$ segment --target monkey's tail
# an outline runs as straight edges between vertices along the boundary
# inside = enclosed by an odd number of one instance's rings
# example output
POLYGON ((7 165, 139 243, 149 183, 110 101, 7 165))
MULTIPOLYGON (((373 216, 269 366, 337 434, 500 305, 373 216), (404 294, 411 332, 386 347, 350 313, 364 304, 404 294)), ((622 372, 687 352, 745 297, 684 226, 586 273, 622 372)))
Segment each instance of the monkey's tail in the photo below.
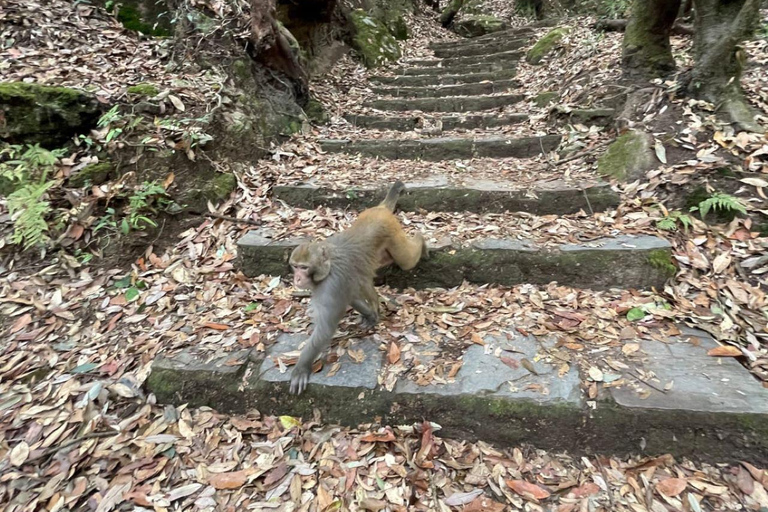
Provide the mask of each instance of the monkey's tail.
POLYGON ((404 183, 398 180, 393 184, 389 190, 385 199, 380 205, 388 209, 389 211, 394 212, 398 198, 405 188, 404 183))

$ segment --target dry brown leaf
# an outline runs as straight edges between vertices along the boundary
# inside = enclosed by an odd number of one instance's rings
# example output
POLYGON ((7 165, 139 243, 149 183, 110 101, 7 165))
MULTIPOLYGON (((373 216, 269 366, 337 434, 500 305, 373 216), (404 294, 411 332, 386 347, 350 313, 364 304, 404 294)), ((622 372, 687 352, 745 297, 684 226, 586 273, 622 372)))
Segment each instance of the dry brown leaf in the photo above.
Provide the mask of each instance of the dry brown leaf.
POLYGON ((655 486, 657 491, 666 496, 671 497, 675 497, 684 491, 687 485, 686 479, 680 478, 669 478, 659 481, 655 486))
POLYGON ((736 347, 729 345, 722 345, 711 349, 706 353, 710 356, 721 357, 739 357, 743 355, 740 349, 736 347))
POLYGON ((392 341, 389 346, 388 355, 388 360, 390 364, 394 364, 398 362, 401 356, 400 349, 396 342, 392 341))
POLYGON ((236 489, 243 486, 248 481, 248 477, 257 471, 253 467, 239 471, 229 472, 214 474, 209 477, 208 482, 211 486, 218 490, 229 489, 236 489))
POLYGON ((540 500, 545 499, 550 496, 550 492, 535 484, 533 484, 523 480, 505 480, 506 484, 515 492, 526 499, 539 501, 540 500))

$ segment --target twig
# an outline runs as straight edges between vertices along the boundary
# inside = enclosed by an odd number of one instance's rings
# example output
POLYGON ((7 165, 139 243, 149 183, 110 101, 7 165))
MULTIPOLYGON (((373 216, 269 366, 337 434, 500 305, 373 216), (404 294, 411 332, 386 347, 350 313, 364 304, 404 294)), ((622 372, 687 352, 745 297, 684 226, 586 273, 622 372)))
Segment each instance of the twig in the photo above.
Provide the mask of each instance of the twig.
POLYGON ((557 165, 578 159, 588 155, 607 145, 613 142, 609 140, 596 145, 589 149, 568 157, 557 161, 552 164, 557 165))
POLYGON ((615 506, 614 499, 610 488, 608 485, 609 480, 605 469, 598 456, 595 460, 603 478, 605 483, 608 488, 607 492, 610 504, 610 510, 614 510, 615 506))
POLYGON ((660 388, 653 384, 645 380, 639 375, 632 370, 631 369, 627 371, 638 380, 647 386, 651 388, 664 394, 667 394, 667 390, 660 388))
POLYGON ((591 215, 594 215, 594 211, 591 205, 586 189, 582 189, 583 194, 591 215))
POLYGON ((197 213, 193 212, 194 215, 209 217, 223 220, 231 222, 256 226, 260 226, 263 224, 261 222, 249 219, 241 219, 234 217, 211 212, 201 213, 197 213))
POLYGON ((69 440, 57 446, 49 447, 40 457, 44 457, 56 452, 67 448, 71 446, 87 440, 99 438, 104 438, 116 436, 120 434, 120 432, 115 431, 113 432, 95 432, 84 435, 80 437, 69 440))

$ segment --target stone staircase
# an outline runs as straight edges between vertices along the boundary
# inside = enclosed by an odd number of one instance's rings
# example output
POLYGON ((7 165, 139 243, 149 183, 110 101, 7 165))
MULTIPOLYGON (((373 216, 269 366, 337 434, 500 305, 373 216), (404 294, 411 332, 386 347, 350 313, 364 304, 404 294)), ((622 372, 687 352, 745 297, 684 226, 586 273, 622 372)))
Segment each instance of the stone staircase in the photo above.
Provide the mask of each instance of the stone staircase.
MULTIPOLYGON (((510 329, 500 334, 481 334, 484 346, 472 343, 462 356, 463 366, 446 385, 419 386, 402 376, 391 390, 382 389, 380 377, 385 367, 381 338, 376 335, 341 342, 333 351, 338 358, 312 377, 308 390, 299 398, 287 393, 290 372, 281 371, 278 361, 283 353, 295 350, 306 337, 283 334, 263 352, 249 350, 209 355, 190 350, 155 362, 147 385, 161 401, 209 406, 222 411, 241 412, 253 407, 266 414, 290 414, 307 417, 320 410, 324 421, 350 425, 373 421, 398 424, 426 419, 442 424, 444 434, 509 444, 529 441, 544 449, 622 453, 642 451, 753 460, 768 457, 768 394, 735 360, 708 357, 705 351, 717 344, 705 333, 687 330, 668 342, 637 340, 644 357, 633 360, 634 370, 615 367, 625 385, 599 387, 599 395, 588 401, 580 386, 590 372, 576 364, 566 365, 549 355, 558 341, 552 337, 538 338, 510 329), (515 368, 501 361, 498 352, 510 358, 529 358, 533 366, 515 368), (364 354, 351 359, 345 348, 364 354)), ((514 105, 524 98, 515 79, 515 67, 533 29, 522 28, 464 41, 432 43, 435 59, 411 60, 391 74, 373 77, 371 89, 377 97, 364 103, 364 111, 347 113, 346 120, 367 136, 353 139, 318 140, 321 149, 340 158, 444 162, 477 159, 504 162, 541 157, 559 147, 559 135, 505 136, 498 132, 525 122, 528 116, 514 112, 514 105), (442 132, 435 136, 406 137, 425 117, 442 125, 442 132)), ((465 281, 482 285, 549 284, 596 290, 660 288, 674 273, 670 245, 664 238, 617 234, 583 243, 540 246, 517 238, 488 237, 468 243, 447 239, 431 240, 432 256, 408 273, 391 267, 381 273, 379 281, 396 288, 455 287, 465 281)), ((478 177, 469 172, 460 178, 436 174, 418 180, 402 175, 408 189, 397 205, 403 211, 494 213, 523 212, 532 215, 560 215, 597 212, 618 206, 619 198, 609 185, 595 178, 578 183, 548 179, 523 187, 500 171, 498 178, 478 177)), ((275 185, 273 195, 293 207, 361 210, 382 200, 390 183, 379 181, 343 188, 332 180, 275 185)), ((302 239, 277 239, 267 230, 254 230, 238 241, 240 267, 246 275, 289 275, 288 254, 302 239)), ((433 341, 413 345, 420 361, 429 361, 437 348, 433 341)))

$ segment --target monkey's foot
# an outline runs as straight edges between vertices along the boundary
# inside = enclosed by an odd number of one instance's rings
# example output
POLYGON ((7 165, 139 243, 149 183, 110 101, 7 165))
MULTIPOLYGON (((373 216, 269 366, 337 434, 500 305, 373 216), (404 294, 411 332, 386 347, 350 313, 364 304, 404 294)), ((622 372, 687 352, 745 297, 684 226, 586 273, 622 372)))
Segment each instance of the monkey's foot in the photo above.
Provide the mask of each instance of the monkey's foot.
POLYGON ((379 319, 378 317, 371 317, 361 316, 359 324, 360 328, 364 330, 373 330, 378 323, 379 319))
POLYGON ((294 367, 291 378, 290 389, 290 394, 300 395, 306 388, 308 384, 311 371, 310 369, 305 369, 297 367, 294 367))

